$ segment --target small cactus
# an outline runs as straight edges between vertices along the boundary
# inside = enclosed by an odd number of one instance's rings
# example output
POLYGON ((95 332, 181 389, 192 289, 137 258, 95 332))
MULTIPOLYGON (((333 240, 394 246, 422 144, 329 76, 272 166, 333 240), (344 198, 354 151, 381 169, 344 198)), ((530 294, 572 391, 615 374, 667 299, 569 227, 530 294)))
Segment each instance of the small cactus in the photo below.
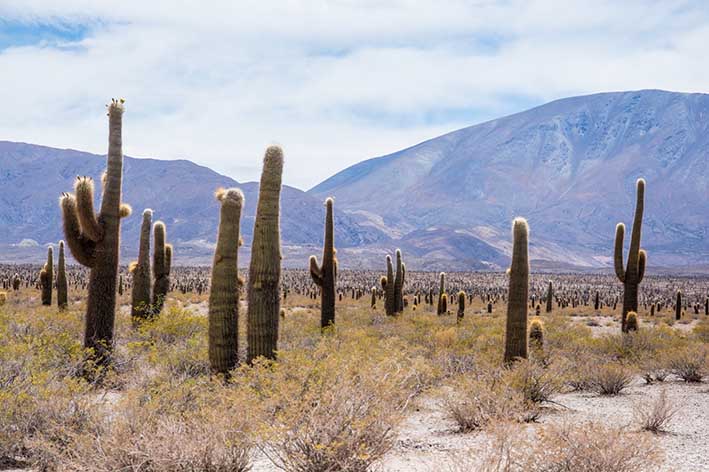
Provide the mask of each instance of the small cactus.
POLYGON ((240 284, 238 270, 238 248, 241 242, 239 232, 240 219, 244 201, 243 193, 238 189, 220 190, 216 195, 221 204, 217 241, 213 262, 208 315, 208 350, 211 369, 215 372, 227 375, 238 363, 238 314, 240 284))
POLYGON ((631 332, 639 330, 638 329, 638 320, 637 313, 633 311, 632 311, 630 312, 629 312, 626 320, 627 328, 627 332, 631 332))
POLYGON ((113 345, 117 280, 118 276, 120 224, 120 219, 130 215, 130 206, 121 203, 122 171, 123 164, 122 143, 122 119, 124 108, 122 99, 113 101, 108 107, 109 125, 109 144, 102 202, 98 215, 94 212, 93 199, 93 181, 87 177, 78 177, 75 187, 75 194, 63 194, 60 203, 62 209, 65 238, 67 244, 77 262, 91 269, 89 278, 84 339, 84 347, 93 351, 93 361, 100 365, 109 361, 113 345))
POLYGON ((57 301, 59 309, 65 309, 68 305, 68 283, 66 273, 65 250, 64 245, 64 241, 59 241, 59 251, 57 272, 57 276, 56 280, 57 284, 57 301))
POLYGON ((544 326, 541 320, 535 317, 530 324, 529 335, 529 342, 531 346, 537 349, 543 349, 544 343, 544 326))
POLYGON ((1 293, 0 291, 0 306, 4 306, 6 304, 7 300, 7 292, 2 291, 1 293))
POLYGON ((270 146, 266 151, 264 158, 253 235, 251 257, 248 282, 248 310, 247 314, 248 362, 252 362, 259 357, 275 360, 277 348, 279 329, 281 260, 280 223, 280 198, 283 164, 283 152, 279 146, 270 146))
POLYGON ((131 313, 134 324, 150 317, 152 293, 151 280, 152 277, 149 257, 150 249, 150 233, 152 222, 152 210, 145 209, 142 216, 142 222, 140 235, 139 252, 137 262, 131 264, 130 269, 133 278, 131 299, 131 313))
POLYGON ((49 306, 52 304, 52 294, 54 277, 53 274, 53 248, 49 245, 47 252, 47 260, 40 273, 41 297, 42 305, 49 306))
POLYGON ((513 240, 512 260, 509 272, 509 284, 505 343, 504 362, 507 366, 520 357, 525 360, 528 356, 527 325, 528 313, 527 309, 529 265, 528 258, 528 237, 529 229, 526 220, 522 218, 516 218, 513 222, 512 232, 513 240))
POLYGON ((323 249, 322 264, 319 266, 316 255, 312 255, 309 260, 309 266, 311 277, 315 284, 321 288, 321 329, 325 329, 334 324, 335 320, 336 287, 337 267, 336 251, 334 245, 334 223, 333 210, 334 200, 328 197, 325 201, 326 211, 324 244, 323 249))
POLYGON ((645 251, 640 248, 644 202, 645 183, 644 179, 638 179, 636 184, 637 190, 637 198, 629 252, 626 267, 623 267, 623 248, 625 229, 624 223, 619 223, 616 228, 614 259, 614 266, 617 277, 624 285, 624 296, 621 323, 622 331, 627 333, 628 329, 626 323, 627 314, 631 311, 638 312, 638 288, 644 277, 647 257, 645 251))

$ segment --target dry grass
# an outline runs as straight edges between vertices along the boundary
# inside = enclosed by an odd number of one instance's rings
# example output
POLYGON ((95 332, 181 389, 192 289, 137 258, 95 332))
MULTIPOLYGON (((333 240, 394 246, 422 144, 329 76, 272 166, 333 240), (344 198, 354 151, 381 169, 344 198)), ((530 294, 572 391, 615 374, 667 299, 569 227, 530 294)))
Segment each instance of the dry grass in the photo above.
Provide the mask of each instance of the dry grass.
POLYGON ((668 401, 666 391, 662 390, 659 396, 654 401, 649 404, 636 404, 634 407, 634 416, 642 431, 648 431, 654 433, 665 432, 669 423, 678 411, 678 407, 673 405, 668 401))
POLYGON ((592 385, 595 391, 602 395, 618 395, 629 386, 630 386, 633 380, 633 373, 630 369, 623 365, 612 363, 608 363, 597 366, 593 376, 592 385))

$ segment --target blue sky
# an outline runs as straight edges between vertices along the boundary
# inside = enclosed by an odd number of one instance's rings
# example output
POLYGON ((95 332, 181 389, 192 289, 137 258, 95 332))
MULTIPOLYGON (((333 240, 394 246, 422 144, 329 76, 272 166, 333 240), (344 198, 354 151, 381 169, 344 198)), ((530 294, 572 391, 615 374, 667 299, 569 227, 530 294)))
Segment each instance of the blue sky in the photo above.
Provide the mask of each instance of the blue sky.
POLYGON ((257 179, 262 151, 270 142, 283 145, 286 155, 285 183, 306 189, 339 170, 367 158, 387 154, 440 134, 567 96, 604 91, 653 88, 693 92, 706 92, 709 76, 705 48, 709 40, 709 6, 701 1, 543 1, 381 0, 185 1, 177 9, 172 1, 0 0, 0 94, 5 110, 0 116, 0 138, 105 153, 106 127, 103 106, 113 95, 127 98, 124 145, 127 154, 168 159, 187 158, 243 181, 257 179))

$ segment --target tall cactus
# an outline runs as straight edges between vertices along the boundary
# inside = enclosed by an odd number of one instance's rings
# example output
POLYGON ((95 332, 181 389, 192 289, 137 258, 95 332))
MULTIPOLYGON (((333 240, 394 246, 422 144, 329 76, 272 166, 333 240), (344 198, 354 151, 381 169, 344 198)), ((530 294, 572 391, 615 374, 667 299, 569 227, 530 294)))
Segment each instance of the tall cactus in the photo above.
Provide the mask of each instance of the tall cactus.
POLYGON ((645 183, 644 179, 637 179, 637 198, 629 252, 626 269, 623 265, 623 251, 625 228, 624 223, 619 223, 616 227, 614 258, 615 273, 624 286, 624 296, 621 323, 622 331, 627 333, 628 329, 626 324, 627 314, 631 311, 638 312, 638 287, 644 276, 647 257, 645 251, 640 248, 644 202, 645 183))
POLYGON ((283 152, 279 146, 270 146, 266 151, 264 158, 254 227, 248 283, 248 361, 251 362, 261 356, 268 359, 275 359, 277 348, 279 329, 281 258, 280 227, 280 196, 283 166, 283 152))
POLYGON ((319 267, 316 255, 312 255, 309 261, 310 273, 313 280, 321 289, 321 330, 335 323, 335 306, 336 296, 335 292, 337 269, 337 260, 335 254, 334 241, 333 198, 327 198, 325 202, 326 207, 325 234, 322 263, 319 267))
POLYGON ((446 313, 447 309, 447 303, 444 303, 444 298, 445 292, 445 273, 441 271, 440 276, 440 281, 438 301, 437 310, 437 315, 442 315, 446 313))
POLYGON ((51 306, 52 302, 52 294, 54 278, 53 273, 53 248, 49 245, 47 252, 47 260, 40 273, 41 297, 42 305, 51 306))
POLYGON ((552 312, 553 308, 553 284, 551 280, 548 283, 548 288, 546 296, 546 313, 548 313, 552 312))
POLYGON ((459 291, 458 294, 458 303, 457 318, 457 322, 460 323, 464 317, 465 307, 466 295, 464 291, 459 291))
POLYGON ((99 214, 94 213, 93 196, 93 181, 87 177, 78 177, 75 186, 75 194, 63 194, 60 203, 62 208, 65 238, 74 258, 81 264, 90 268, 84 339, 84 347, 93 351, 93 360, 100 364, 109 362, 113 344, 117 279, 118 275, 120 219, 130 215, 130 206, 121 203, 122 171, 123 164, 122 143, 122 116, 124 111, 123 100, 114 100, 108 105, 109 127, 109 143, 102 201, 99 214))
POLYGON ((387 275, 381 278, 381 284, 384 291, 384 302, 386 315, 391 316, 396 315, 396 302, 394 278, 394 273, 391 255, 386 255, 387 275))
POLYGON ((403 291, 405 272, 405 267, 402 261, 402 254, 400 249, 396 249, 396 272, 395 276, 394 285, 395 309, 396 313, 402 313, 404 309, 403 296, 403 291))
POLYGON ((153 228, 154 245, 153 262, 153 273, 154 279, 152 301, 152 310, 151 315, 156 316, 160 314, 164 305, 166 298, 170 288, 170 274, 172 258, 172 246, 166 243, 166 229, 165 224, 161 221, 157 221, 153 228))
POLYGON ((149 256, 150 250, 150 233, 152 222, 152 209, 145 209, 142 218, 138 259, 136 263, 132 264, 130 269, 132 273, 133 281, 132 288, 131 313, 134 323, 139 322, 150 317, 152 292, 151 281, 151 268, 149 256))
POLYGON ((522 218, 516 218, 513 222, 512 230, 513 238, 513 245, 511 266, 509 272, 509 285, 505 341, 504 364, 510 365, 515 359, 528 357, 527 323, 528 317, 527 307, 529 266, 528 257, 528 237, 529 229, 526 220, 522 218))
POLYGON ((64 310, 68 305, 68 283, 66 273, 66 267, 65 254, 64 241, 59 241, 59 251, 57 273, 57 303, 59 308, 64 310))
POLYGON ((681 320, 682 314, 682 295, 681 291, 678 290, 676 294, 675 313, 675 320, 681 320))
POLYGON ((208 317, 208 350, 211 369, 216 373, 227 374, 236 366, 238 360, 238 311, 240 284, 238 272, 238 248, 240 244, 239 228, 244 199, 243 193, 238 189, 220 190, 215 194, 221 203, 220 218, 216 247, 213 262, 208 317))

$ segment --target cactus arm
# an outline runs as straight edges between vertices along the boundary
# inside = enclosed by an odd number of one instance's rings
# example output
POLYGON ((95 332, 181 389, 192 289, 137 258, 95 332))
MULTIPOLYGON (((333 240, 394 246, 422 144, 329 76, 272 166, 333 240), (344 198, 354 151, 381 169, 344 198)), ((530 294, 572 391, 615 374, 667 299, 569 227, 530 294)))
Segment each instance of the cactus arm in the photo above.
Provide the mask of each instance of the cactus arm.
POLYGON ((169 276, 171 272, 171 268, 173 255, 173 245, 171 244, 166 244, 165 247, 165 273, 169 276))
POLYGON ((625 226, 623 223, 619 223, 616 227, 615 243, 614 254, 614 264, 615 272, 621 282, 625 282, 625 271, 623 265, 623 245, 625 230, 625 226))
POLYGON ((95 260, 95 242, 87 238, 82 234, 78 214, 76 203, 76 199, 73 195, 65 193, 61 196, 60 204, 63 216, 63 223, 66 242, 74 258, 81 264, 87 267, 93 267, 95 260))
POLYGON ((629 258, 637 257, 640 250, 640 245, 642 229, 642 222, 644 207, 644 201, 645 183, 644 179, 638 179, 636 186, 637 188, 637 198, 633 226, 631 234, 631 240, 629 258))
POLYGON ((87 238, 95 242, 100 241, 103 237, 104 231, 96 216, 93 203, 94 199, 94 191, 93 180, 88 177, 77 177, 75 185, 75 189, 77 212, 82 234, 87 238))
POLYGON ((309 261, 310 273, 313 280, 316 285, 322 286, 323 280, 323 274, 321 269, 317 262, 317 258, 315 255, 311 255, 309 261))
POLYGON ((647 255, 645 250, 640 250, 639 252, 638 269, 638 283, 642 282, 642 281, 644 277, 646 265, 647 255))

